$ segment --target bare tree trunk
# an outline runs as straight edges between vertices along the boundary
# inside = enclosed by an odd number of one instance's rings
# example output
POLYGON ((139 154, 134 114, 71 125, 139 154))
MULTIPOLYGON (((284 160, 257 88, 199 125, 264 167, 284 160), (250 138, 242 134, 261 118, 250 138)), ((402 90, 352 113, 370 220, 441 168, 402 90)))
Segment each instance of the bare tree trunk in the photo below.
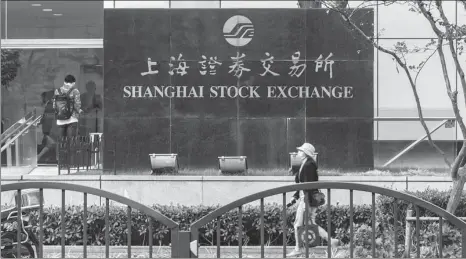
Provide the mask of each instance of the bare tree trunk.
MULTIPOLYGON (((402 258, 410 258, 412 246, 412 241, 411 237, 412 235, 412 231, 411 222, 407 220, 406 219, 405 232, 405 248, 402 258)), ((408 207, 406 215, 406 217, 412 217, 413 212, 411 208, 409 207, 408 207)), ((396 203, 395 206, 397 206, 396 203)))
POLYGON ((402 68, 407 76, 415 99, 417 109, 420 122, 427 136, 428 142, 438 153, 442 155, 446 164, 451 168, 451 165, 444 151, 433 142, 429 129, 424 119, 422 108, 420 102, 419 96, 417 91, 416 84, 407 66, 397 54, 393 51, 391 51, 381 46, 374 41, 373 38, 368 36, 352 21, 350 16, 341 8, 333 7, 329 5, 324 2, 326 6, 339 13, 344 21, 353 29, 355 30, 358 35, 377 49, 387 54, 391 55, 402 68))
MULTIPOLYGON (((351 20, 351 16, 346 13, 344 9, 337 5, 330 3, 332 1, 322 1, 325 6, 339 13, 345 22, 368 42, 380 51, 392 56, 405 72, 407 76, 413 92, 421 124, 427 134, 429 144, 437 150, 443 157, 447 165, 449 166, 452 179, 453 187, 447 209, 450 213, 454 213, 459 203, 466 180, 466 176, 465 167, 460 168, 461 163, 466 156, 466 139, 464 140, 462 148, 452 164, 450 164, 445 154, 432 140, 425 122, 416 86, 416 82, 412 77, 407 65, 395 52, 388 50, 374 42, 373 37, 368 36, 351 20)), ((466 126, 460 114, 457 99, 457 91, 453 91, 451 85, 447 69, 445 55, 443 48, 443 43, 445 35, 458 72, 466 101, 466 83, 464 71, 458 61, 458 54, 454 48, 455 40, 453 33, 453 29, 443 11, 442 5, 442 1, 436 0, 436 4, 445 25, 447 29, 447 33, 443 33, 437 26, 430 12, 426 10, 423 1, 419 0, 417 2, 421 12, 430 23, 432 28, 436 34, 438 39, 437 51, 439 52, 439 57, 441 64, 447 91, 451 101, 456 120, 465 138, 466 138, 466 126)), ((462 1, 462 3, 466 6, 466 1, 462 1)))
MULTIPOLYGON (((451 191, 449 200, 447 206, 447 211, 453 214, 454 214, 461 200, 461 197, 463 193, 464 186, 466 182, 465 172, 461 171, 466 171, 464 166, 459 170, 458 174, 460 175, 457 179, 453 179, 452 182, 453 186, 451 191)), ((464 150, 464 144, 462 149, 464 150)))
MULTIPOLYGON (((454 38, 452 34, 455 32, 450 29, 450 24, 443 10, 441 1, 436 0, 436 5, 446 28, 446 33, 442 32, 437 26, 431 12, 427 11, 423 2, 418 0, 418 6, 424 16, 429 22, 438 39, 438 51, 444 77, 448 94, 450 98, 455 117, 464 137, 466 137, 466 127, 459 111, 457 97, 457 91, 453 91, 447 69, 445 54, 443 51, 443 41, 445 37, 450 47, 450 51, 455 62, 455 66, 460 76, 460 81, 466 96, 466 81, 464 77, 464 72, 458 60, 458 54, 455 49, 454 44, 454 38)), ((452 189, 447 207, 447 211, 454 214, 460 202, 466 180, 466 176, 463 172, 465 168, 460 168, 461 163, 466 155, 465 140, 462 147, 453 164, 450 170, 452 181, 452 189)))

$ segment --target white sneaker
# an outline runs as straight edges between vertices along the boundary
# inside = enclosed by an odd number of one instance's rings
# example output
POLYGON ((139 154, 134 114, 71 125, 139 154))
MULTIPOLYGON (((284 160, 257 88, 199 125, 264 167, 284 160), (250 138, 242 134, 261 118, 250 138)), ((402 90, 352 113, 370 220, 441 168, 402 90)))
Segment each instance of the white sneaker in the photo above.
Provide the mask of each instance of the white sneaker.
POLYGON ((294 250, 285 256, 290 257, 297 257, 295 256, 303 255, 304 253, 303 249, 294 249, 294 250))

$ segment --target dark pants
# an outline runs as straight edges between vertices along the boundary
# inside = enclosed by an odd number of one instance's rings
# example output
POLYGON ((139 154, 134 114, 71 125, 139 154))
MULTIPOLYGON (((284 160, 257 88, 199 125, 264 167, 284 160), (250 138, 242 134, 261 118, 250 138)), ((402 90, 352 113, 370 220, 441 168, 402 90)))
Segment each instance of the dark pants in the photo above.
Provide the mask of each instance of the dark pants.
POLYGON ((57 151, 57 159, 60 166, 67 165, 69 169, 74 164, 75 158, 75 153, 72 149, 72 145, 70 141, 76 137, 78 132, 78 123, 69 123, 71 124, 58 125, 59 137, 61 144, 57 151), (64 143, 67 146, 63 146, 64 143))
POLYGON ((59 135, 61 138, 68 137, 75 137, 77 134, 77 129, 78 123, 69 123, 71 124, 59 125, 58 124, 59 135))

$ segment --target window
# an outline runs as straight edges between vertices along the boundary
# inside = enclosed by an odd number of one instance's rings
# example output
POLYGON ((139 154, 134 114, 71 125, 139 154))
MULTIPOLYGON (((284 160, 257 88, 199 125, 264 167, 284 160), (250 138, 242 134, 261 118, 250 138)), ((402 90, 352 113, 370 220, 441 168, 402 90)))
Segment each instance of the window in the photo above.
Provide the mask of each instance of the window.
POLYGON ((2 1, 2 7, 5 5, 6 14, 1 17, 6 17, 6 38, 12 39, 88 39, 103 38, 103 1, 10 1, 2 1))

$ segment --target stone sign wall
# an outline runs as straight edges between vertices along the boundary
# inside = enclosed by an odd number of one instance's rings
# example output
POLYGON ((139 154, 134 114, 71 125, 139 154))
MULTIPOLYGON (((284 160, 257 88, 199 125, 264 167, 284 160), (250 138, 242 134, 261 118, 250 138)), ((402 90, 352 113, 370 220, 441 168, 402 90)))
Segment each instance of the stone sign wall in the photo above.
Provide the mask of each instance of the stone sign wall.
MULTIPOLYGON (((322 9, 105 9, 104 55, 105 59, 104 71, 104 131, 105 141, 104 168, 109 169, 114 167, 150 168, 149 153, 178 153, 181 167, 199 168, 216 167, 220 156, 246 155, 250 168, 283 168, 287 166, 289 153, 305 141, 313 143, 320 154, 320 164, 325 167, 338 168, 373 168, 373 83, 374 49, 349 30, 338 15, 322 9)), ((355 12, 365 33, 373 35, 373 11, 368 8, 355 12)))

